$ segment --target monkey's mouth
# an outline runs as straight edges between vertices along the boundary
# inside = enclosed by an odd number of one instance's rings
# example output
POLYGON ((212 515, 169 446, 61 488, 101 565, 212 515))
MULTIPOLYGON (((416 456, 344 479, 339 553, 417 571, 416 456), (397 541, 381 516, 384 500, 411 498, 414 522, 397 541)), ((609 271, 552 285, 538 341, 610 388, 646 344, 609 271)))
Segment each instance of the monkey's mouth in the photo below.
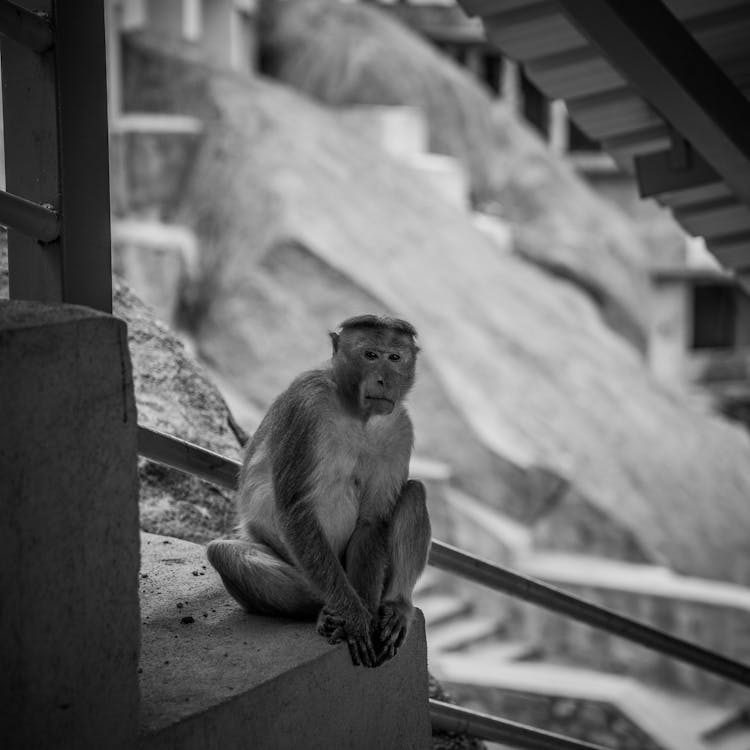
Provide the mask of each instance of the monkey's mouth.
POLYGON ((365 395, 363 402, 363 406, 366 412, 371 415, 386 415, 391 414, 395 407, 395 401, 384 396, 365 395))

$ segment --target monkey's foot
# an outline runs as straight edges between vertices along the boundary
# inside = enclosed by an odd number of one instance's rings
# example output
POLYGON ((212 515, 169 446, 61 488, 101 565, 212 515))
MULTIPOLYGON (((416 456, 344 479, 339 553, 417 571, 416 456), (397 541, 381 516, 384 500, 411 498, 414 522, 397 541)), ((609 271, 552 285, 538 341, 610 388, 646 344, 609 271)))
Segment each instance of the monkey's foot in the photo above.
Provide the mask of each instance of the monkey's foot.
POLYGON ((375 633, 375 637, 377 652, 376 667, 394 657, 406 638, 413 615, 413 607, 408 603, 401 601, 387 601, 382 603, 379 609, 375 633))
POLYGON ((318 633, 329 641, 332 645, 344 640, 345 636, 343 627, 344 625, 344 619, 340 616, 336 615, 325 607, 323 607, 319 614, 316 627, 318 633))
POLYGON ((370 613, 363 607, 362 612, 342 614, 338 614, 324 607, 318 616, 317 632, 324 637, 333 645, 343 641, 348 645, 353 664, 359 666, 376 667, 376 656, 372 641, 371 631, 372 627, 370 613))

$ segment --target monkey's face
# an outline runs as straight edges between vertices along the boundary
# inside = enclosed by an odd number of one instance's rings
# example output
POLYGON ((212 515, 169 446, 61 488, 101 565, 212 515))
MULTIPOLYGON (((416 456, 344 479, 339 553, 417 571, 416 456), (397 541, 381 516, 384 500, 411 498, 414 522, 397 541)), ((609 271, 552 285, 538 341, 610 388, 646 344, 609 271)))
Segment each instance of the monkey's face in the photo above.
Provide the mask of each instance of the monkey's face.
POLYGON ((345 330, 334 343, 333 367, 335 376, 341 392, 362 418, 377 415, 389 415, 413 385, 416 355, 416 348, 412 336, 391 330, 362 329, 358 330, 345 330))

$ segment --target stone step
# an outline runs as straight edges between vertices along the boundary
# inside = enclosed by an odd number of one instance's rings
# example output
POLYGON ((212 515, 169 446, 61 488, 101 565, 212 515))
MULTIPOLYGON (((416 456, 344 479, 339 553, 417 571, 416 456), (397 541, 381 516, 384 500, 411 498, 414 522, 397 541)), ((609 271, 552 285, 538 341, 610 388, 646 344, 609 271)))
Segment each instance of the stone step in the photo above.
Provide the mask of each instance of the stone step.
MULTIPOLYGON (((506 662, 500 666, 480 654, 467 653, 443 653, 430 660, 431 671, 436 678, 449 684, 462 684, 532 695, 564 698, 614 706, 666 750, 747 750, 750 746, 750 732, 744 727, 731 728, 711 739, 706 739, 706 733, 720 725, 723 719, 731 718, 731 712, 725 707, 670 693, 644 684, 630 677, 546 662, 506 662)), ((506 717, 523 722, 528 717, 506 717)))
POLYGON ((466 649, 467 656, 484 660, 488 662, 511 662, 535 659, 541 656, 542 652, 539 646, 532 642, 520 640, 501 640, 477 644, 466 649))
POLYGON ((451 621, 428 628, 428 648, 431 654, 455 651, 491 638, 497 634, 502 628, 502 624, 497 618, 489 616, 474 616, 455 621, 451 621))
POLYGON ((142 534, 140 593, 142 632, 139 676, 141 697, 139 750, 178 748, 185 750, 212 747, 245 747, 249 737, 253 748, 264 748, 399 747, 427 748, 431 742, 423 619, 419 614, 398 657, 374 670, 353 667, 346 645, 331 646, 315 632, 314 623, 248 615, 227 595, 216 572, 207 564, 204 547, 178 539, 142 534))
POLYGON ((423 597, 418 597, 415 603, 423 612, 428 628, 456 618, 468 612, 471 606, 469 602, 448 594, 430 594, 423 597))

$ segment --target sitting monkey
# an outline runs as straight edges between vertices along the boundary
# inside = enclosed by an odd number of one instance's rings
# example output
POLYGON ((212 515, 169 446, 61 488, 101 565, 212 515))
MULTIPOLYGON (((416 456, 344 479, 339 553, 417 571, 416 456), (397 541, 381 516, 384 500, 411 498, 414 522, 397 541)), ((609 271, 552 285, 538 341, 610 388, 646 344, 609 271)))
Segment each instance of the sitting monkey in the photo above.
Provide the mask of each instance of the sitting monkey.
POLYGON ((207 549, 208 559, 221 576, 228 591, 248 612, 303 618, 317 618, 317 631, 333 644, 346 639, 354 665, 376 666, 393 657, 404 641, 413 617, 412 590, 426 563, 431 534, 423 484, 407 478, 414 433, 403 400, 413 384, 416 358, 415 329, 408 321, 365 314, 342 322, 338 333, 330 333, 334 352, 327 368, 304 372, 275 400, 246 449, 239 480, 238 507, 242 539, 212 541, 207 549))

